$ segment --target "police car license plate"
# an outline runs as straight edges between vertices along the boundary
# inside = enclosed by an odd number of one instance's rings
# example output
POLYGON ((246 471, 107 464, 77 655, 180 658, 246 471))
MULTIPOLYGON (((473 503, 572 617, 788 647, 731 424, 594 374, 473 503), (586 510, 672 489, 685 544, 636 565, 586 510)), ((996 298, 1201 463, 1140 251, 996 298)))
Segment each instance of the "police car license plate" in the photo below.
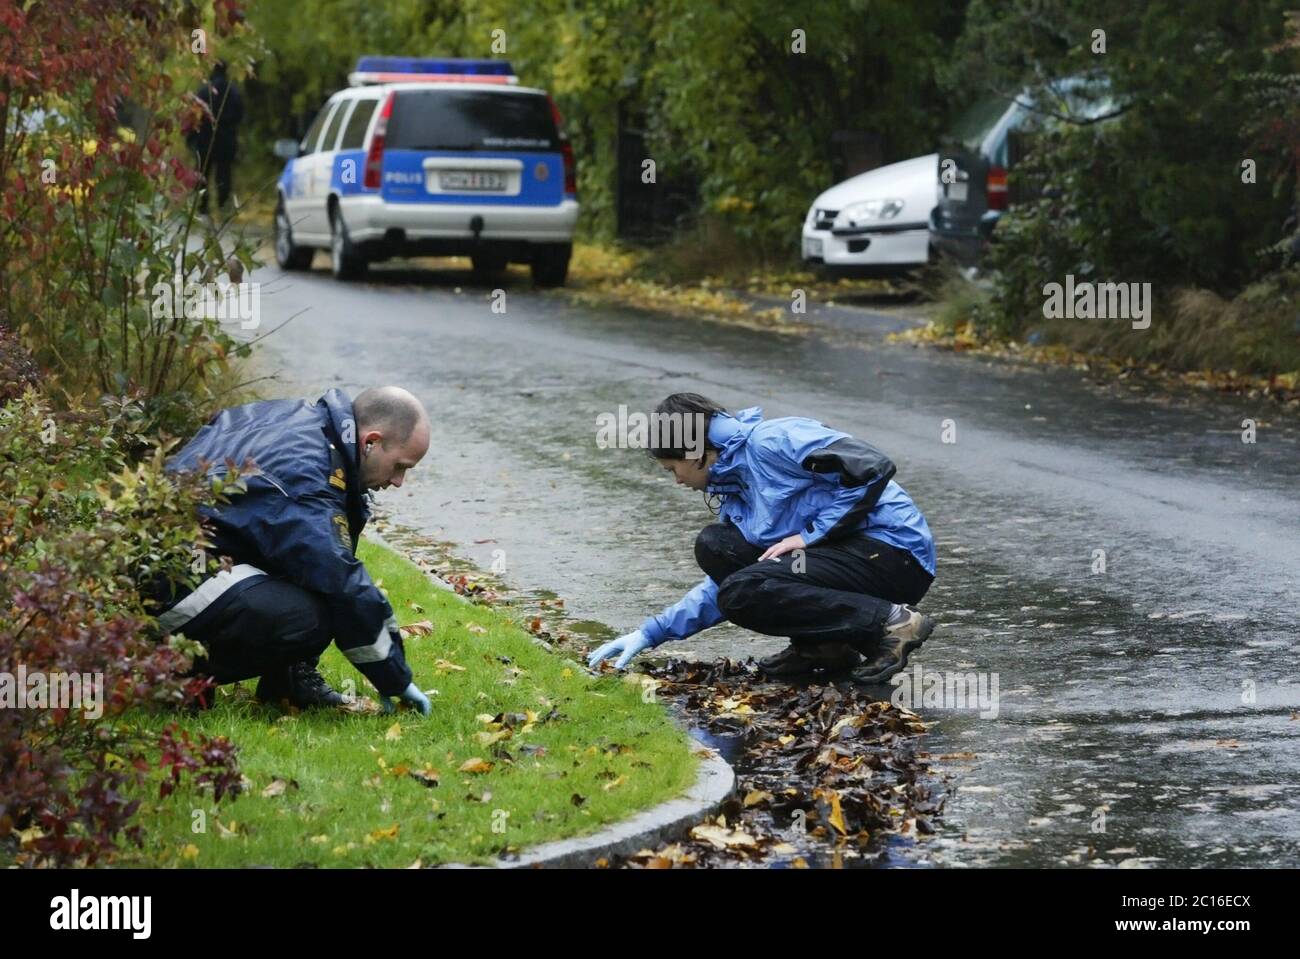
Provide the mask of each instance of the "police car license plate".
POLYGON ((451 170, 439 172, 439 188, 444 191, 482 191, 486 192, 506 190, 506 178, 503 173, 489 171, 451 170))

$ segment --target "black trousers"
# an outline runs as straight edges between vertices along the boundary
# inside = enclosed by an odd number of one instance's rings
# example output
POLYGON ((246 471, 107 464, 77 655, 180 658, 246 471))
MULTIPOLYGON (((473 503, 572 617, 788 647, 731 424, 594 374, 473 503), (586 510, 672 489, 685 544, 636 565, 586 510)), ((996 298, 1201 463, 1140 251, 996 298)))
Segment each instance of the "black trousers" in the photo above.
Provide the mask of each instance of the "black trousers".
POLYGON ((272 578, 259 582, 245 590, 214 614, 202 616, 200 628, 182 627, 180 632, 202 644, 207 649, 207 658, 195 660, 193 672, 198 675, 210 675, 218 685, 261 676, 300 661, 315 662, 332 640, 332 628, 328 607, 321 596, 290 583, 272 578))
POLYGON ((757 561, 764 550, 749 543, 732 523, 717 523, 705 528, 696 539, 695 556, 702 570, 719 585, 718 606, 730 622, 759 633, 789 637, 797 645, 846 641, 868 653, 878 641, 893 604, 919 603, 934 579, 910 552, 860 534, 819 543, 771 560, 757 561))
POLYGON ((200 154, 199 161, 202 179, 198 186, 200 211, 206 213, 209 209, 209 190, 212 179, 215 179, 217 190, 217 211, 225 208, 231 195, 233 182, 232 170, 234 158, 233 154, 209 152, 206 157, 200 154))

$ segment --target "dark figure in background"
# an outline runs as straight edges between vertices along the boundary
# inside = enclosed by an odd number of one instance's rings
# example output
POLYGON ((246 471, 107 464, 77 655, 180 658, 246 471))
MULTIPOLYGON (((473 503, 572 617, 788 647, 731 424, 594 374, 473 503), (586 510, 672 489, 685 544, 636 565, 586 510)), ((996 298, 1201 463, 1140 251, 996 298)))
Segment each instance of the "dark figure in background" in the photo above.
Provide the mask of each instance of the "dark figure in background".
POLYGON ((214 175, 216 181, 218 211, 225 208, 232 191, 232 168, 236 153, 238 128, 244 114, 242 97, 236 84, 228 79, 225 62, 217 61, 208 80, 194 95, 205 107, 203 122, 187 138, 188 145, 195 151, 202 180, 200 184, 200 212, 208 213, 208 188, 214 175))

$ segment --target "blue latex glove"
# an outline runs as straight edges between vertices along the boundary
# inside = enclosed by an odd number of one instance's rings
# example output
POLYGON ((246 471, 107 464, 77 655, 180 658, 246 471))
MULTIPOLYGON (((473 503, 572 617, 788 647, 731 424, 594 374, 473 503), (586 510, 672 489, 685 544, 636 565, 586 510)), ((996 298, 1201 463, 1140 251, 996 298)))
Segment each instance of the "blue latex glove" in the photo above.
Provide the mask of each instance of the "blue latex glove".
MULTIPOLYGON (((418 710, 424 717, 431 714, 431 701, 413 682, 400 694, 399 699, 403 702, 408 703, 418 710)), ((380 696, 380 702, 384 713, 392 713, 396 708, 388 696, 380 696)))
POLYGON ((639 629, 605 644, 590 654, 588 662, 589 668, 596 668, 601 661, 618 655, 614 665, 616 669, 623 669, 630 661, 636 655, 652 645, 639 629))

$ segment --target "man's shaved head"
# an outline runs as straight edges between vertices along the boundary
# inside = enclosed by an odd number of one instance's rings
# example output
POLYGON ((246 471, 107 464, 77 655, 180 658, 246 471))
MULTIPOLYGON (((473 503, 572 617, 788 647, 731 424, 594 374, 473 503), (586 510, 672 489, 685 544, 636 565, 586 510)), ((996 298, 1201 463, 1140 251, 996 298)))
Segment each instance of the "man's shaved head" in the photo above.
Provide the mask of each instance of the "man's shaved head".
POLYGON ((378 429, 384 433, 387 438, 402 444, 408 441, 418 425, 428 420, 421 402, 407 390, 396 386, 383 386, 364 389, 354 400, 353 408, 359 434, 378 429))
POLYGON ((353 411, 357 427, 358 447, 364 487, 373 490, 402 485, 406 471, 414 466, 426 453, 431 439, 431 427, 427 414, 419 400, 407 390, 393 385, 365 389, 353 400, 353 411))

